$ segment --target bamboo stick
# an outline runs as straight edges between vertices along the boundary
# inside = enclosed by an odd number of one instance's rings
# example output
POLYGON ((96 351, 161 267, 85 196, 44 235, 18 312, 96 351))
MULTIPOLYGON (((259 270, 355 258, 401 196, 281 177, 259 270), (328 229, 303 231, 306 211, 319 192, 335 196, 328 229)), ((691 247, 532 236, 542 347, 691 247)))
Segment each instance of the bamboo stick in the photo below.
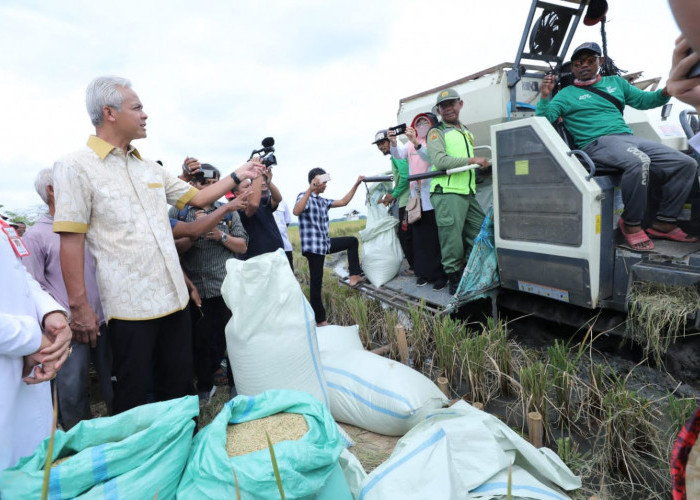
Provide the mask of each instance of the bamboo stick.
POLYGON ((440 390, 449 398, 449 390, 448 386, 449 382, 447 378, 445 377, 438 377, 437 380, 437 384, 440 390))
POLYGON ((531 444, 537 448, 541 448, 543 445, 543 423, 541 414, 538 412, 529 412, 528 415, 528 430, 529 440, 531 444))
POLYGON ((395 328, 395 333, 397 341, 399 352, 400 359, 402 363, 408 365, 409 363, 409 358, 407 341, 405 329, 403 325, 397 324, 395 328))

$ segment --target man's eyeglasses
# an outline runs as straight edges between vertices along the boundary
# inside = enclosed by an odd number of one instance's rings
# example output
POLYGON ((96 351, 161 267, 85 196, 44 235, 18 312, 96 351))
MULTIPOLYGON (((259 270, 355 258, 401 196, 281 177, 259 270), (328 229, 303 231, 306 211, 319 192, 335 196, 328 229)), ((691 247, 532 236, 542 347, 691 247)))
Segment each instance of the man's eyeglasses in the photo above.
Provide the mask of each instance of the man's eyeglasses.
POLYGON ((599 56, 593 55, 589 55, 591 56, 586 56, 578 58, 572 61, 572 65, 576 67, 579 67, 584 65, 591 65, 599 60, 599 56))

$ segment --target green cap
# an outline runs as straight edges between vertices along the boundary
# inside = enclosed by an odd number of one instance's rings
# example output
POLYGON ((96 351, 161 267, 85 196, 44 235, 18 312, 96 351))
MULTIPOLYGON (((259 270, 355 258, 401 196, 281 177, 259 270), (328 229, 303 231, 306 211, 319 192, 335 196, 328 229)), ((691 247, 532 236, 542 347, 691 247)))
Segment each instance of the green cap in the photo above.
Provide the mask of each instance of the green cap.
POLYGON ((437 96, 436 105, 440 105, 442 102, 450 100, 457 100, 461 99, 458 93, 454 89, 450 88, 439 92, 437 96))

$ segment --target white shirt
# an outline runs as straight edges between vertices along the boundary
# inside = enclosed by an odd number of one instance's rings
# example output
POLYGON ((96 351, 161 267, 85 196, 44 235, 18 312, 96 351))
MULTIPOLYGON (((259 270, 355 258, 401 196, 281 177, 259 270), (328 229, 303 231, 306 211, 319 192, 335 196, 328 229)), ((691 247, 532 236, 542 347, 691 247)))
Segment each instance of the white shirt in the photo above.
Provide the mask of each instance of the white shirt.
POLYGON ((291 213, 288 206, 284 200, 282 200, 273 214, 283 241, 283 247, 285 252, 294 250, 293 249, 287 233, 287 226, 292 222, 291 213))
POLYGON ((28 386, 22 379, 23 356, 37 352, 41 342, 41 322, 46 314, 53 311, 63 311, 62 307, 44 291, 25 269, 13 250, 4 232, 0 232, 0 275, 2 279, 0 290, 0 471, 15 464, 20 457, 32 454, 41 441, 50 435, 53 414, 49 382, 28 386))

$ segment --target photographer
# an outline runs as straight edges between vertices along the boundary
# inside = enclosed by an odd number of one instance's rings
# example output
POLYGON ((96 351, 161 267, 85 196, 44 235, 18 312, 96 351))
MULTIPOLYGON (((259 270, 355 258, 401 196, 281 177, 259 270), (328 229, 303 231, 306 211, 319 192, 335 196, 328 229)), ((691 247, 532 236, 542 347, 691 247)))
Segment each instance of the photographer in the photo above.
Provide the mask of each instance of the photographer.
POLYGON ((320 196, 325 190, 330 178, 322 168, 314 168, 308 174, 309 188, 304 192, 299 194, 292 213, 299 218, 299 229, 302 254, 308 261, 310 280, 310 302, 315 314, 317 326, 324 326, 328 325, 321 296, 325 255, 347 250, 350 279, 349 284, 353 287, 365 280, 360 276, 361 268, 359 263, 358 248, 359 244, 356 237, 329 237, 329 209, 346 206, 352 199, 365 176, 360 176, 347 194, 339 200, 326 199, 320 196))
MULTIPOLYGON (((225 261, 247 251, 248 235, 244 229, 237 212, 229 209, 243 206, 240 202, 231 202, 225 205, 216 202, 205 209, 187 207, 179 211, 173 207, 170 211, 170 218, 193 225, 199 225, 205 218, 224 213, 216 225, 193 241, 189 238, 184 238, 189 248, 181 257, 181 266, 199 293, 201 300, 201 316, 195 312, 193 344, 195 375, 197 379, 197 388, 201 405, 207 404, 215 391, 214 375, 220 367, 220 362, 226 348, 224 328, 231 315, 221 296, 221 286, 226 275, 225 261)), ((205 163, 198 166, 197 172, 192 176, 191 185, 200 190, 218 181, 220 176, 218 169, 205 163)), ((233 387, 233 380, 228 378, 229 387, 233 387)))
MULTIPOLYGON (((406 276, 414 276, 414 258, 413 251, 412 230, 407 221, 406 206, 410 194, 408 181, 409 167, 406 159, 390 156, 394 182, 394 188, 392 192, 385 195, 379 202, 388 205, 396 200, 398 210, 398 216, 400 223, 397 227, 398 238, 405 257, 409 265, 409 269, 401 273, 406 276)), ((404 133, 406 129, 405 125, 385 130, 381 130, 376 133, 374 143, 383 155, 389 155, 391 146, 396 146, 396 138, 397 132, 404 133)))
MULTIPOLYGON (((410 197, 420 199, 421 218, 410 225, 412 233, 416 280, 417 286, 425 286, 428 282, 433 282, 433 290, 438 291, 444 289, 447 283, 447 279, 442 266, 439 240, 434 208, 430 201, 430 191, 431 183, 430 179, 414 181, 410 182, 410 197)), ((397 144, 397 140, 392 141, 390 150, 393 158, 408 159, 409 175, 424 173, 430 169, 430 163, 427 154, 426 137, 429 129, 438 125, 438 118, 432 113, 421 113, 414 117, 411 126, 406 129, 406 134, 408 141, 406 145, 397 144)))
POLYGON ((698 165, 694 159, 668 146, 635 136, 623 116, 625 105, 642 111, 667 104, 671 96, 666 87, 655 91, 642 91, 618 75, 602 76, 601 71, 606 59, 598 43, 586 42, 576 48, 571 55, 574 84, 566 87, 552 97, 555 81, 553 74, 545 76, 540 89, 540 97, 535 114, 544 117, 553 123, 562 118, 567 129, 573 137, 577 148, 585 151, 595 164, 618 170, 621 175, 620 185, 624 209, 618 225, 628 248, 640 252, 650 252, 655 248, 651 238, 690 243, 698 241, 697 237, 689 235, 678 226, 677 220, 697 175, 698 165), (658 198, 658 207, 653 219, 647 227, 643 227, 647 214, 647 201, 650 196, 658 198))
POLYGON ((273 214, 282 199, 282 195, 278 189, 272 182, 272 169, 268 166, 259 177, 252 182, 252 192, 248 199, 247 207, 239 212, 242 223, 249 236, 249 242, 247 252, 240 257, 245 260, 255 256, 274 251, 283 247, 283 242, 273 214))

